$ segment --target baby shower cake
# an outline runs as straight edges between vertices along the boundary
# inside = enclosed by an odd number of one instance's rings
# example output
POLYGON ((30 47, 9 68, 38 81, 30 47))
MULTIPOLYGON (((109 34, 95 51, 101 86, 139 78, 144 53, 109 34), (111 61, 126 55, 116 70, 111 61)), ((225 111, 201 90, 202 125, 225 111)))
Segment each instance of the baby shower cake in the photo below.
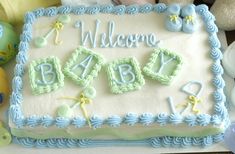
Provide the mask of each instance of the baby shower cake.
POLYGON ((223 90, 225 84, 222 77, 223 69, 220 63, 222 56, 220 49, 221 44, 217 37, 218 29, 214 22, 215 18, 208 10, 207 6, 203 5, 196 6, 192 5, 182 6, 175 4, 167 6, 162 3, 154 5, 149 4, 124 6, 98 5, 88 7, 80 6, 75 7, 65 6, 45 8, 40 8, 26 14, 23 29, 21 36, 12 85, 12 91, 9 110, 9 124, 16 143, 29 147, 51 147, 49 148, 112 146, 137 146, 170 147, 207 146, 223 140, 223 134, 229 123, 223 90))

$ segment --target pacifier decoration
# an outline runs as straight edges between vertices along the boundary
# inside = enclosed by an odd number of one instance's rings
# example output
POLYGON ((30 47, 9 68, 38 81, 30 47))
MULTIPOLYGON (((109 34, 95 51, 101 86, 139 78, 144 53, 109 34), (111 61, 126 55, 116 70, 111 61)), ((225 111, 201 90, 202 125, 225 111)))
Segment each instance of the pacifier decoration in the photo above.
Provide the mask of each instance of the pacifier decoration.
POLYGON ((57 108, 57 116, 62 117, 70 118, 72 115, 75 108, 79 105, 81 109, 83 115, 87 121, 87 122, 90 128, 91 126, 92 128, 89 116, 87 111, 85 107, 85 105, 87 105, 91 103, 92 101, 96 96, 96 91, 94 87, 90 86, 88 86, 80 93, 79 97, 62 97, 59 99, 67 99, 75 101, 75 103, 71 106, 64 104, 57 108))
POLYGON ((6 146, 6 145, 10 144, 12 139, 11 134, 7 131, 8 130, 3 127, 3 124, 0 120, 0 147, 6 146))
POLYGON ((16 55, 18 47, 19 39, 19 38, 11 25, 7 23, 0 21, 0 65, 7 63, 10 60, 16 55))
POLYGON ((187 102, 180 104, 177 105, 177 107, 181 107, 185 108, 180 112, 183 113, 190 105, 191 107, 191 111, 195 114, 199 114, 200 112, 200 110, 196 108, 196 105, 199 103, 201 103, 201 99, 199 97, 203 88, 203 86, 201 82, 197 81, 190 81, 181 88, 181 91, 187 94, 188 95, 187 100, 187 102), (195 93, 193 87, 197 86, 198 87, 198 91, 197 89, 195 93))
POLYGON ((47 45, 47 40, 50 35, 51 37, 51 34, 55 32, 56 33, 55 37, 54 42, 55 45, 59 45, 62 44, 62 40, 59 40, 59 35, 61 30, 63 30, 64 26, 64 25, 69 23, 71 19, 70 16, 66 15, 63 15, 59 16, 55 23, 53 23, 51 30, 45 34, 46 35, 40 37, 40 36, 35 38, 34 43, 34 45, 38 48, 39 48, 43 47, 47 45))
POLYGON ((0 67, 0 107, 7 102, 7 100, 9 96, 9 85, 5 71, 0 67))
POLYGON ((195 10, 195 6, 193 4, 189 5, 186 6, 181 9, 179 5, 177 4, 173 4, 169 6, 166 11, 167 17, 165 23, 166 27, 169 31, 176 32, 181 31, 181 30, 186 33, 193 33, 197 28, 197 24, 195 18, 196 14, 195 10))

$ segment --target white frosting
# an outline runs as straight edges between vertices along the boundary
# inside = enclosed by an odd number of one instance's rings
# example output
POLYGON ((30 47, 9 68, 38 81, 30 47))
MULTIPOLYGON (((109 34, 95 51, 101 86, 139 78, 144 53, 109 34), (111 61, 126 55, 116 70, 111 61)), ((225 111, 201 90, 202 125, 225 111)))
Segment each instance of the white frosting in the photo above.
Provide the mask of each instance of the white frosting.
MULTIPOLYGON (((95 21, 98 18, 101 22, 99 33, 108 32, 108 22, 112 20, 116 23, 114 35, 119 33, 130 34, 147 34, 154 33, 161 42, 161 48, 165 48, 177 53, 181 56, 184 62, 182 68, 174 80, 172 84, 168 86, 162 85, 158 82, 152 80, 145 76, 146 83, 141 90, 116 95, 111 93, 109 87, 106 73, 103 68, 98 76, 94 81, 92 85, 97 89, 97 96, 93 101, 93 103, 85 106, 90 116, 97 115, 106 118, 112 115, 118 115, 122 117, 130 112, 140 114, 149 112, 155 115, 163 112, 170 114, 170 109, 167 101, 167 97, 171 96, 175 105, 185 102, 187 95, 179 89, 188 82, 194 80, 201 81, 204 87, 201 96, 202 103, 196 106, 203 113, 212 114, 214 103, 211 96, 214 89, 212 82, 212 74, 210 68, 212 61, 209 54, 210 47, 208 41, 208 35, 204 27, 202 20, 198 17, 198 30, 192 34, 188 34, 181 32, 171 32, 167 31, 164 25, 165 14, 150 13, 145 14, 131 15, 124 15, 120 16, 114 15, 99 14, 95 16, 91 15, 81 15, 79 16, 71 15, 71 23, 65 26, 60 34, 59 39, 63 40, 63 44, 58 46, 53 44, 55 33, 48 39, 48 46, 41 48, 35 48, 32 42, 29 52, 29 58, 28 65, 33 60, 44 58, 51 56, 56 56, 60 59, 63 66, 73 52, 81 44, 80 31, 73 26, 78 19, 84 21, 85 27, 85 31, 90 30, 94 31, 95 21)), ((56 110, 60 105, 65 104, 71 105, 75 102, 68 100, 58 99, 64 96, 76 97, 82 89, 68 78, 65 78, 65 83, 64 87, 53 92, 48 93, 35 96, 32 92, 29 81, 28 70, 24 77, 24 84, 23 93, 24 101, 22 105, 23 113, 26 117, 32 115, 47 115, 56 116, 56 110)), ((107 63, 119 58, 130 57, 136 57, 142 67, 146 64, 153 49, 142 44, 136 48, 101 48, 97 47, 92 50, 104 56, 107 63)), ((50 27, 56 19, 56 17, 42 17, 35 22, 33 29, 33 38, 44 35, 49 31, 50 27)), ((81 110, 77 106, 72 116, 83 116, 81 110)), ((192 114, 190 110, 185 114, 192 114)), ((88 45, 85 47, 89 48, 92 46, 88 45)), ((179 111, 178 107, 176 110, 179 111)))

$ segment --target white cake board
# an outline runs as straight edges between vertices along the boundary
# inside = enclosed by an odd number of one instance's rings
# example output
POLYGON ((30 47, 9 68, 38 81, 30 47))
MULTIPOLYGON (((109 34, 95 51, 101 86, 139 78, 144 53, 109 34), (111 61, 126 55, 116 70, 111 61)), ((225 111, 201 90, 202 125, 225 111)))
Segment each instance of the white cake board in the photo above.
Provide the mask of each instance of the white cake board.
MULTIPOLYGON (((107 147, 85 148, 63 149, 43 149, 29 148, 25 148, 22 146, 14 144, 11 144, 5 147, 0 148, 0 154, 42 154, 40 153, 47 154, 65 154, 63 153, 72 154, 76 154, 80 153, 85 154, 111 154, 109 153, 116 154, 128 154, 132 153, 139 154, 143 154, 170 153, 193 153, 198 152, 202 153, 207 152, 228 152, 229 150, 223 142, 204 148, 199 147, 181 148, 162 148, 140 147, 107 147)), ((218 36, 221 42, 223 50, 227 48, 227 43, 225 33, 224 31, 219 31, 218 36)), ((7 72, 10 80, 12 78, 13 70, 15 64, 14 59, 13 61, 9 63, 5 66, 3 68, 8 71, 7 72)), ((7 107, 5 107, 0 109, 0 120, 3 120, 6 124, 6 118, 4 115, 6 112, 7 107)), ((231 121, 235 121, 235 107, 233 107, 232 109, 231 107, 230 115, 231 121)), ((230 84, 228 85, 234 84, 234 80, 229 77, 225 74, 225 76, 226 84, 230 84)), ((228 89, 229 91, 229 86, 228 89)))

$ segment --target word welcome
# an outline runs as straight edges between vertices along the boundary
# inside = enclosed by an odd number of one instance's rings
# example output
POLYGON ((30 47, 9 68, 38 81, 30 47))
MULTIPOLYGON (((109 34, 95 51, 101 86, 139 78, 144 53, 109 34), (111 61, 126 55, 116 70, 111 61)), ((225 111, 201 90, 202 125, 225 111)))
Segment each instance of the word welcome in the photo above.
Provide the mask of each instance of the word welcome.
POLYGON ((144 43, 149 47, 157 47, 158 43, 160 42, 157 38, 154 33, 148 34, 130 34, 126 35, 122 33, 114 35, 115 31, 115 25, 116 25, 114 21, 109 21, 108 24, 108 32, 106 33, 100 33, 99 30, 101 22, 100 20, 96 20, 95 24, 95 28, 93 32, 89 30, 85 32, 84 27, 86 27, 83 21, 77 21, 75 25, 75 27, 80 29, 80 31, 81 45, 85 47, 88 42, 91 44, 92 48, 94 48, 98 46, 102 48, 112 48, 116 47, 125 48, 135 48, 139 46, 139 43, 144 43))

